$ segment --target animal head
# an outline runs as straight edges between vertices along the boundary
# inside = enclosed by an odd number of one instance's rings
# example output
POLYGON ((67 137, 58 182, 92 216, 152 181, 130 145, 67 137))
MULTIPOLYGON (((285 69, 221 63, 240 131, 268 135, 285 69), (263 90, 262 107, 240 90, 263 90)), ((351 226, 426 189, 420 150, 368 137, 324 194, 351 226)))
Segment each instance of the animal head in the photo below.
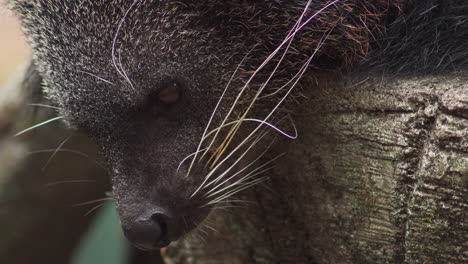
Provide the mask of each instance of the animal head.
MULTIPOLYGON (((292 137, 275 125, 288 126, 287 131, 293 131, 287 117, 281 109, 314 58, 314 65, 344 65, 365 55, 370 30, 379 31, 379 16, 369 15, 367 20, 377 20, 369 27, 350 30, 357 20, 350 19, 337 22, 343 11, 360 4, 346 4, 336 1, 219 1, 103 0, 99 1, 9 0, 19 15, 33 51, 33 60, 43 80, 45 94, 60 109, 59 114, 68 125, 89 135, 99 146, 112 179, 114 196, 124 234, 138 247, 149 250, 166 246, 198 226, 214 207, 233 200, 233 195, 264 180, 256 175, 269 167, 269 163, 260 163, 260 156, 267 151, 271 138, 266 134, 271 131, 292 137), (259 150, 253 158, 247 158, 255 147, 259 150), (331 53, 327 51, 329 46, 340 46, 331 53)), ((370 8, 382 13, 390 7, 386 0, 372 6, 359 9, 364 13, 370 8)))

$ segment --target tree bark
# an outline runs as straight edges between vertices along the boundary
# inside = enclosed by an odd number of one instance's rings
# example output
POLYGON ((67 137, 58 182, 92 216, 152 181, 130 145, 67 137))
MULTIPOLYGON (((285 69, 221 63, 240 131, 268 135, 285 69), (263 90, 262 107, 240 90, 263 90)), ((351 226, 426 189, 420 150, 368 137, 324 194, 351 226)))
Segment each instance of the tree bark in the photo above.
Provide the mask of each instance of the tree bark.
POLYGON ((300 136, 296 141, 284 141, 277 147, 277 151, 286 151, 286 155, 277 161, 268 183, 244 193, 242 199, 249 199, 255 202, 246 208, 236 208, 227 213, 217 210, 211 217, 217 232, 207 229, 205 234, 188 238, 169 248, 165 255, 167 263, 414 263, 468 263, 468 94, 467 73, 457 75, 396 80, 386 79, 372 79, 351 88, 339 83, 320 84, 326 89, 315 89, 313 97, 296 112, 295 120, 300 136))

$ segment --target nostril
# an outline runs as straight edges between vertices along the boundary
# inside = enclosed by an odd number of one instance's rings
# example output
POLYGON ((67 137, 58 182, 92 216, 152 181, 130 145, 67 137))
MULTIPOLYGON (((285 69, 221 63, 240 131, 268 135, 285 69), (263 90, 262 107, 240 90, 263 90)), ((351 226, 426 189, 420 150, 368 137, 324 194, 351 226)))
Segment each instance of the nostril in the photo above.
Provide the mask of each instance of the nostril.
POLYGON ((165 214, 159 213, 155 213, 150 216, 141 216, 135 220, 129 229, 125 229, 124 232, 125 236, 137 247, 143 250, 154 250, 160 248, 165 247, 169 245, 170 241, 168 237, 168 218, 165 214))
POLYGON ((170 242, 168 238, 168 228, 167 221, 168 217, 165 215, 160 213, 156 213, 151 216, 151 219, 156 223, 158 223, 160 232, 158 241, 156 241, 156 246, 161 248, 164 247, 168 246, 170 242))

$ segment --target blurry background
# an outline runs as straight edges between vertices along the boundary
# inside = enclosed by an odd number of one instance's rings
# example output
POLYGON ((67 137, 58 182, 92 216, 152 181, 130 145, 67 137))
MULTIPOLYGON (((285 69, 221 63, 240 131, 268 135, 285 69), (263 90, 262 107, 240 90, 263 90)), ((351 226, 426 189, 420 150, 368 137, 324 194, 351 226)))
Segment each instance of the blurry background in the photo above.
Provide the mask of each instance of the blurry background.
MULTIPOLYGON (((44 127, 16 139, 11 138, 11 131, 16 132, 30 125, 37 123, 49 116, 54 115, 53 111, 39 109, 34 112, 34 118, 29 121, 18 120, 26 115, 9 116, 4 120, 0 120, 0 234, 0 263, 37 263, 110 264, 127 263, 129 248, 122 236, 112 203, 92 203, 78 207, 73 205, 105 196, 104 191, 108 187, 107 176, 92 160, 96 160, 94 147, 80 135, 75 135, 63 129, 59 123, 44 127), (65 138, 67 139, 67 148, 76 149, 90 156, 90 159, 60 153, 52 160, 50 151, 30 156, 37 149, 55 149, 65 138), (90 184, 58 184, 49 188, 43 188, 52 183, 71 181, 84 178, 96 183, 90 184), (9 158, 12 149, 24 156, 14 159, 9 158), (101 208, 88 215, 89 210, 101 204, 101 208)), ((30 56, 28 47, 22 35, 18 21, 0 0, 0 98, 0 104, 14 93, 7 89, 7 83, 11 83, 25 66, 30 56)), ((32 109, 26 101, 19 108, 32 109)), ((12 107, 0 105, 0 111, 4 111, 12 107)))
POLYGON ((26 44, 22 36, 18 23, 11 13, 4 6, 0 6, 0 30, 1 34, 0 39, 0 87, 4 84, 7 79, 16 72, 20 64, 24 62, 29 57, 29 52, 26 44))

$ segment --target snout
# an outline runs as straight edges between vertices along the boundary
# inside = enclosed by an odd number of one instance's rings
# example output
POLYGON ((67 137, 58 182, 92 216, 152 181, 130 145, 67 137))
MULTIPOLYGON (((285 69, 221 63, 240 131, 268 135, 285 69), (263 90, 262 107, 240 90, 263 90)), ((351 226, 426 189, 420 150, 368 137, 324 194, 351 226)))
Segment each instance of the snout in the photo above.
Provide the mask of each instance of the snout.
POLYGON ((195 192, 202 182, 205 173, 195 165, 189 178, 184 170, 176 171, 178 163, 174 161, 173 168, 161 168, 153 163, 149 166, 129 163, 125 164, 124 170, 118 170, 112 179, 114 198, 122 230, 127 239, 138 249, 150 251, 166 247, 172 242, 179 239, 196 228, 208 216, 212 208, 204 190, 195 192))
POLYGON ((138 217, 136 219, 128 228, 124 228, 124 233, 128 240, 138 248, 142 250, 154 250, 166 247, 173 241, 177 239, 182 235, 184 231, 179 219, 178 219, 171 213, 160 210, 150 210, 145 212, 138 217))

